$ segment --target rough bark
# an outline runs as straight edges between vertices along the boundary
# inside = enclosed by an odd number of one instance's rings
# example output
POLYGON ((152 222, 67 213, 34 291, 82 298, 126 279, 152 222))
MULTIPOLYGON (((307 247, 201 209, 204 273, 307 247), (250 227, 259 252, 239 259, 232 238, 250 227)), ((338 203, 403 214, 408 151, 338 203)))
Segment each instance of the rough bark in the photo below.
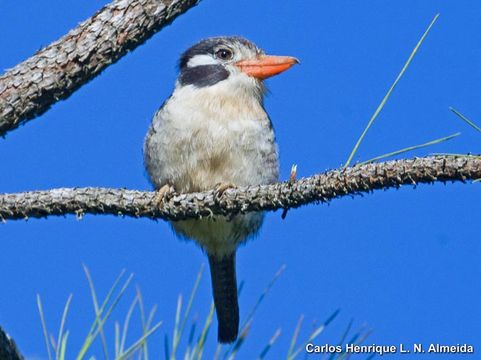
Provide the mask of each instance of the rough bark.
POLYGON ((231 215, 252 211, 272 210, 294 208, 314 202, 327 202, 336 198, 370 192, 379 189, 395 188, 405 185, 424 183, 473 180, 481 178, 481 158, 473 156, 456 157, 452 156, 436 156, 369 164, 331 171, 292 182, 277 183, 277 184, 229 189, 220 195, 213 190, 201 193, 181 194, 170 193, 160 205, 155 201, 156 193, 122 189, 92 188, 67 188, 0 195, 0 218, 4 220, 26 219, 30 217, 38 218, 54 215, 76 214, 80 216, 86 213, 93 214, 105 214, 138 217, 161 218, 167 220, 175 220, 204 217, 214 215, 231 215))
POLYGON ((23 356, 20 354, 15 343, 13 339, 12 339, 5 333, 1 327, 0 328, 0 359, 3 360, 24 360, 23 356))
POLYGON ((64 36, 8 71, 0 79, 0 136, 27 121, 47 111, 52 104, 71 95, 74 91, 97 75, 104 69, 141 44, 162 28, 170 23, 178 16, 198 3, 201 0, 116 0, 109 4, 64 36))

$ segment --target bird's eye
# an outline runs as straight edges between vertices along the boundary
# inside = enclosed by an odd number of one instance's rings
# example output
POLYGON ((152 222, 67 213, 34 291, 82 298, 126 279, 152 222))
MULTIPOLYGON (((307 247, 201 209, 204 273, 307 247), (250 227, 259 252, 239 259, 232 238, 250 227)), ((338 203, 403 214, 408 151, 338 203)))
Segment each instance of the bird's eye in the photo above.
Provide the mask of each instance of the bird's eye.
POLYGON ((215 54, 216 57, 222 60, 228 60, 232 59, 233 55, 232 51, 228 49, 223 48, 218 50, 217 50, 215 54))

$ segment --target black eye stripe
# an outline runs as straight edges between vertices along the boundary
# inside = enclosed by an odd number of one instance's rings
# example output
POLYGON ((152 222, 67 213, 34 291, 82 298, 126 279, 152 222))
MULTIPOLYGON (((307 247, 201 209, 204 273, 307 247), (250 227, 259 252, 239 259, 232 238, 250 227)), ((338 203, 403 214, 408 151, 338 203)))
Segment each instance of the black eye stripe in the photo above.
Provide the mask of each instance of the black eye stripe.
POLYGON ((229 72, 221 65, 200 65, 192 68, 186 67, 182 69, 179 77, 179 81, 182 86, 189 85, 193 85, 197 87, 204 87, 213 85, 229 77, 229 72))

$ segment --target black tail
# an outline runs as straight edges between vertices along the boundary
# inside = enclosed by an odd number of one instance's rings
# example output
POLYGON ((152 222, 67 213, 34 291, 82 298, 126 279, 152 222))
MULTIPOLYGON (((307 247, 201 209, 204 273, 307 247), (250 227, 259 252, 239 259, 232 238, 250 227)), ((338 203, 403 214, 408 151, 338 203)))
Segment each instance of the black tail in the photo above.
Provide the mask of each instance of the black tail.
POLYGON ((231 343, 235 341, 238 335, 239 319, 239 309, 237 297, 237 288, 235 264, 235 253, 219 258, 213 255, 209 255, 209 260, 211 275, 214 301, 218 320, 218 341, 221 343, 231 343))

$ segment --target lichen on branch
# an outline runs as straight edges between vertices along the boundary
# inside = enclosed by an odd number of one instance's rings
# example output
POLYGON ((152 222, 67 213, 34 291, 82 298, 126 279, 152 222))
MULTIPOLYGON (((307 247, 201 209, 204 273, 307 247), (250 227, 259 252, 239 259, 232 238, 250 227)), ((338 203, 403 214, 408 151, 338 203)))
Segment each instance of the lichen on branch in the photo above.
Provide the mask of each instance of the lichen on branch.
POLYGON ((187 10, 197 4, 200 0, 116 0, 104 7, 93 16, 80 24, 58 40, 41 50, 31 57, 0 76, 0 136, 16 128, 25 121, 32 119, 48 110, 52 104, 71 95, 77 89, 97 75, 108 66, 144 42, 154 34, 187 10))
POLYGON ((199 193, 181 194, 172 193, 160 204, 156 202, 156 193, 149 191, 101 188, 64 188, 8 194, 0 194, 0 219, 9 220, 46 217, 54 215, 79 214, 103 214, 171 220, 206 217, 213 215, 231 215, 254 211, 269 211, 294 208, 317 202, 327 202, 339 197, 371 192, 378 189, 396 188, 405 185, 439 182, 475 180, 481 178, 481 157, 468 156, 437 156, 399 160, 355 166, 345 169, 339 169, 291 182, 228 189, 220 195, 213 190, 199 193))

